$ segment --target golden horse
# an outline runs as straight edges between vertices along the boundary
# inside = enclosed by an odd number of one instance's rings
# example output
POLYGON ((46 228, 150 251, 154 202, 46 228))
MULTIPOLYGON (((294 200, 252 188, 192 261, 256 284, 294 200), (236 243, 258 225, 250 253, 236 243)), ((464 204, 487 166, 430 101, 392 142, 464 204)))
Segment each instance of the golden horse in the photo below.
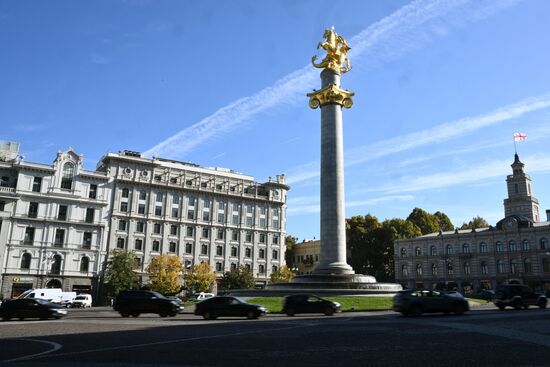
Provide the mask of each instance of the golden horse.
POLYGON ((312 64, 318 68, 328 68, 343 73, 348 72, 351 68, 349 61, 347 57, 347 52, 351 49, 344 38, 340 36, 332 29, 326 29, 323 35, 325 42, 319 42, 317 49, 322 48, 328 53, 319 64, 314 63, 318 56, 312 56, 312 64))

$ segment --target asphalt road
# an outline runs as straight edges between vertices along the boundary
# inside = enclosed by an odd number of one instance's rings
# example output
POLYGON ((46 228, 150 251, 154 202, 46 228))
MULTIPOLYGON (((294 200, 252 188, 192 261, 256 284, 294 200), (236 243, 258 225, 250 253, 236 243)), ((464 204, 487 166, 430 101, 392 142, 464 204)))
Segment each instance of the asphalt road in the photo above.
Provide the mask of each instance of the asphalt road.
POLYGON ((155 315, 143 315, 138 318, 123 318, 106 308, 73 311, 66 319, 43 321, 36 320, 0 322, 0 364, 8 366, 279 366, 360 366, 368 365, 399 366, 481 365, 490 366, 550 366, 550 309, 510 310, 476 309, 462 316, 426 315, 416 318, 406 318, 392 312, 344 313, 329 317, 323 316, 289 317, 281 315, 269 315, 259 320, 230 318, 207 321, 189 314, 182 314, 172 318, 161 318, 155 315))

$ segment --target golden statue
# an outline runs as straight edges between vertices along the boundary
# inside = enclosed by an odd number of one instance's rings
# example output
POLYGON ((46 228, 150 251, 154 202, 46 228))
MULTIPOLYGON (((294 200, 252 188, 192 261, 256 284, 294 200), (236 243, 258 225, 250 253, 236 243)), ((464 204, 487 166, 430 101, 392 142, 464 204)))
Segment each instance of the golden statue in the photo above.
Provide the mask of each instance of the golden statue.
POLYGON ((317 64, 315 62, 317 56, 312 56, 312 64, 317 68, 327 68, 333 70, 338 73, 345 73, 351 70, 349 60, 346 56, 348 51, 351 49, 343 37, 334 32, 334 26, 330 29, 325 29, 323 36, 326 40, 323 42, 319 42, 317 49, 322 47, 327 53, 321 62, 317 64))

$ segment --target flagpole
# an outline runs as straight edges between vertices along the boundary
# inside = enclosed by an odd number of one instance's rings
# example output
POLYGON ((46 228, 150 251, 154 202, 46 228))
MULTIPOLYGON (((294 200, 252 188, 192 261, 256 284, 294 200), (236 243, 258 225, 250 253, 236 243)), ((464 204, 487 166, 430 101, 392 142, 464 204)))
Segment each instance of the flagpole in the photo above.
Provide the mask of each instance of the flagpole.
POLYGON ((514 136, 514 146, 515 154, 517 154, 517 151, 516 140, 514 136))

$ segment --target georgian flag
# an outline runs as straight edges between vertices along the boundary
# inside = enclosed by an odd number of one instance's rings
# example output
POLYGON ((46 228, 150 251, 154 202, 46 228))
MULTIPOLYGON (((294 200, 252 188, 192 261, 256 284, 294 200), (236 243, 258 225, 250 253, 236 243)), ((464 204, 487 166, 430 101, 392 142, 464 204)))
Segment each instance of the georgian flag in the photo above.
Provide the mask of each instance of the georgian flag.
POLYGON ((527 136, 526 134, 522 133, 514 133, 513 138, 514 136, 514 141, 522 141, 526 140, 527 136))

